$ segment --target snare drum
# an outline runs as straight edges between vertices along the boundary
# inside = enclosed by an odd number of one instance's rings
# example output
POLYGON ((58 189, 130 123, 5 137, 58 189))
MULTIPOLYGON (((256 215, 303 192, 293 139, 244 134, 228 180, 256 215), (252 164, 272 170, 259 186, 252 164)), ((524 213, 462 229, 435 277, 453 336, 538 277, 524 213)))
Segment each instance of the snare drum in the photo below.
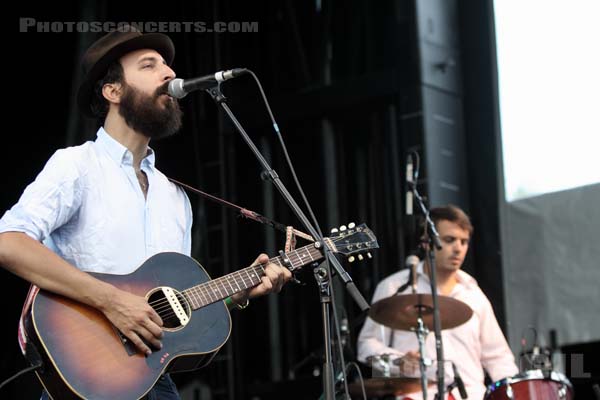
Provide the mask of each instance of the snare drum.
POLYGON ((573 399, 573 391, 571 383, 563 374, 554 371, 544 374, 543 370, 534 370, 526 371, 515 376, 498 381, 488 387, 484 400, 569 400, 573 399))

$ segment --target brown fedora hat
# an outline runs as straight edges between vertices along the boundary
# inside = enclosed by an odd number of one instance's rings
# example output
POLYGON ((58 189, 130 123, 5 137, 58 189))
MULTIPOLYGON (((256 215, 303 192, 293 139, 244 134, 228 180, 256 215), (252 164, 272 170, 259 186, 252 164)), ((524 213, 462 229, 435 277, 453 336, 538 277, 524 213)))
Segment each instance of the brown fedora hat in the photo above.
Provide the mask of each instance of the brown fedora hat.
POLYGON ((165 60, 170 66, 174 58, 175 50, 172 40, 167 36, 163 34, 155 33, 144 34, 133 26, 129 25, 118 27, 120 28, 105 35, 91 45, 87 50, 82 59, 83 81, 79 87, 77 95, 77 103, 82 113, 87 116, 94 117, 90 105, 95 83, 103 77, 111 63, 128 53, 136 50, 148 48, 156 50, 165 60))

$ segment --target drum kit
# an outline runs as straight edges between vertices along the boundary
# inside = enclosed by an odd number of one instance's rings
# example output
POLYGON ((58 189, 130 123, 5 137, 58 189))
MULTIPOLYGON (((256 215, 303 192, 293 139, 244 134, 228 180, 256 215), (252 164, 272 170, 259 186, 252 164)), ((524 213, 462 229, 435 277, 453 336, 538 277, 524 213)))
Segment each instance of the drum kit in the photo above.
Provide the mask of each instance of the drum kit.
MULTIPOLYGON (((373 320, 392 329, 414 331, 418 336, 421 359, 421 376, 425 376, 424 369, 425 362, 423 356, 424 338, 433 327, 433 303, 431 294, 412 294, 396 295, 380 300, 372 305, 369 315, 373 320)), ((564 375, 556 371, 536 369, 523 372, 512 377, 503 379, 489 386, 483 400, 573 400, 573 386, 564 375)), ((373 367, 382 372, 383 376, 366 379, 364 383, 356 382, 348 385, 352 398, 362 398, 363 388, 368 397, 400 396, 422 391, 424 385, 433 386, 434 382, 418 378, 391 376, 391 365, 399 365, 399 359, 387 354, 371 356, 367 361, 373 367)), ((445 296, 438 296, 438 303, 440 314, 441 329, 450 329, 465 323, 471 318, 473 311, 468 305, 456 299, 445 296)))

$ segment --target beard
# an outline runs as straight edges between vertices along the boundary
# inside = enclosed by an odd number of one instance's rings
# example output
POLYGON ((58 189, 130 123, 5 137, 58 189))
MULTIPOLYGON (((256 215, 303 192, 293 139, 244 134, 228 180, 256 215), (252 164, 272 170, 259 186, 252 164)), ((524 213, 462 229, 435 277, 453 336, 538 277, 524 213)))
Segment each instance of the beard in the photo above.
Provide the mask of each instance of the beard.
POLYGON ((128 126, 132 129, 151 139, 158 139, 167 137, 175 134, 181 127, 183 114, 176 99, 169 98, 165 105, 159 104, 163 101, 161 96, 167 93, 168 82, 157 89, 154 94, 148 95, 123 82, 123 93, 119 109, 119 113, 123 118, 128 126))

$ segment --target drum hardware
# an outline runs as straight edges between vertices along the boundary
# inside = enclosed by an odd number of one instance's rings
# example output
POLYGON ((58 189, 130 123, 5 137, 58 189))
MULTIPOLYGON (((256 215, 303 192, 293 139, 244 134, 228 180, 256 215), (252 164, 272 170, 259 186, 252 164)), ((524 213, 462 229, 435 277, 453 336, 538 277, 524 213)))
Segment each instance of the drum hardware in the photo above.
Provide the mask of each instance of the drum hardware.
POLYGON ((423 395, 424 400, 427 398, 426 367, 430 365, 431 361, 430 360, 428 365, 425 365, 427 361, 425 357, 425 338, 429 332, 427 328, 424 324, 421 314, 421 309, 419 306, 419 316, 417 320, 418 326, 415 333, 416 333, 419 345, 419 361, 421 388, 423 395))
POLYGON ((509 381, 507 384, 507 388, 506 393, 508 399, 513 400, 514 398, 514 393, 511 385, 509 381))
POLYGON ((500 380, 489 386, 486 392, 484 400, 511 400, 532 399, 555 400, 573 400, 573 391, 571 383, 564 375, 558 372, 554 371, 549 372, 538 369, 523 372, 511 377, 500 380))
POLYGON ((566 399, 567 393, 567 387, 565 383, 563 382, 558 392, 559 398, 561 400, 562 400, 566 399))
MULTIPOLYGON (((432 364, 431 360, 425 357, 425 339, 433 327, 433 298, 431 294, 415 294, 396 295, 383 299, 373 304, 369 313, 370 317, 377 322, 393 329, 413 331, 417 336, 419 347, 419 361, 421 390, 424 398, 427 398, 427 384, 426 368, 432 364)), ((473 313, 472 309, 464 303, 456 299, 445 296, 438 296, 438 304, 440 312, 441 329, 451 329, 468 321, 473 313)))
POLYGON ((391 369, 392 355, 387 353, 383 353, 385 354, 369 356, 366 360, 372 367, 382 372, 382 376, 387 378, 391 377, 391 369))

